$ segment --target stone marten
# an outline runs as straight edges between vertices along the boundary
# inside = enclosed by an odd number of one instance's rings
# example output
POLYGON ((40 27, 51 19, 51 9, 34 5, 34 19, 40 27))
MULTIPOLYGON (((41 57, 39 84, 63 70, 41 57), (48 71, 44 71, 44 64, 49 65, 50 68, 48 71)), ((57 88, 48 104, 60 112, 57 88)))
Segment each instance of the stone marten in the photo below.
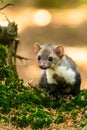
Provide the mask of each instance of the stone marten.
POLYGON ((69 95, 67 94, 77 95, 80 91, 81 77, 78 69, 77 66, 73 60, 64 53, 64 47, 61 45, 49 45, 51 44, 40 45, 39 43, 35 43, 34 46, 34 51, 37 58, 38 64, 38 65, 42 70, 42 74, 39 81, 38 85, 42 88, 46 89, 50 96, 57 98, 60 96, 58 95, 69 95))

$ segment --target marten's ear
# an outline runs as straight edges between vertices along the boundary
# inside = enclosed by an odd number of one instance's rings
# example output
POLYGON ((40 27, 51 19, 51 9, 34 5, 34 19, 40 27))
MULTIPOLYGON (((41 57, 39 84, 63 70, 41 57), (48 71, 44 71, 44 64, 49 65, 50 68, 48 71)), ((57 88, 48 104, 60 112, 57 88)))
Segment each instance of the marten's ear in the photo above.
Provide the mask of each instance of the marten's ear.
POLYGON ((40 44, 38 43, 34 43, 34 53, 37 54, 41 48, 40 44))
POLYGON ((54 50, 55 53, 60 57, 62 57, 64 54, 64 47, 60 45, 61 46, 57 46, 54 50))

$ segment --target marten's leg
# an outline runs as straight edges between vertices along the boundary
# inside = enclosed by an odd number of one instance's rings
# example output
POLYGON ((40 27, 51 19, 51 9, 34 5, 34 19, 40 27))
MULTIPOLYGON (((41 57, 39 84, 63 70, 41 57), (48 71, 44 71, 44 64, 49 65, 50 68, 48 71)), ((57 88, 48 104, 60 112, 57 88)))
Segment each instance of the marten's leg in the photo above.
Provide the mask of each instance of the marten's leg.
POLYGON ((47 81, 46 75, 46 71, 43 71, 43 72, 40 79, 38 83, 38 86, 44 89, 47 89, 48 84, 47 81))
POLYGON ((76 80, 73 86, 72 87, 71 92, 73 95, 77 95, 80 91, 81 78, 80 74, 78 73, 77 72, 76 79, 76 80))
POLYGON ((48 84, 46 76, 46 72, 45 70, 41 77, 38 84, 40 88, 45 89, 51 98, 56 99, 59 97, 60 97, 60 92, 59 94, 58 86, 54 84, 48 84))

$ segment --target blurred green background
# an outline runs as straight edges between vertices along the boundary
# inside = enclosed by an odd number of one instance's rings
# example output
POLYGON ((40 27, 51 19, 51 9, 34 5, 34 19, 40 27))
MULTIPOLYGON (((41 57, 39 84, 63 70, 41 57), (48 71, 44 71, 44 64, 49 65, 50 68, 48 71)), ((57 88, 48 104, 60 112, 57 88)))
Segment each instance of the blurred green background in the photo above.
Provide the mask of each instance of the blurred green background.
POLYGON ((36 7, 41 8, 58 8, 56 9, 61 8, 67 8, 76 7, 83 4, 87 4, 87 0, 24 0, 26 1, 22 0, 0 0, 2 4, 3 3, 6 3, 11 2, 17 4, 17 5, 28 6, 36 7))

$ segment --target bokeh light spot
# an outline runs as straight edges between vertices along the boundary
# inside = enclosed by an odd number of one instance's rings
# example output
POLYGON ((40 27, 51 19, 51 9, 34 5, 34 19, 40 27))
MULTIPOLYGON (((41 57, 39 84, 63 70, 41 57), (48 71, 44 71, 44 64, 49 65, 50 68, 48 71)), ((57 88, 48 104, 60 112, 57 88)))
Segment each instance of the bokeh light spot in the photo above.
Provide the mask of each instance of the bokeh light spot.
POLYGON ((8 21, 0 21, 0 26, 8 26, 8 21))
POLYGON ((48 25, 51 21, 52 17, 50 13, 48 13, 50 12, 44 9, 41 9, 39 10, 35 13, 34 18, 35 23, 39 26, 44 26, 48 25))

